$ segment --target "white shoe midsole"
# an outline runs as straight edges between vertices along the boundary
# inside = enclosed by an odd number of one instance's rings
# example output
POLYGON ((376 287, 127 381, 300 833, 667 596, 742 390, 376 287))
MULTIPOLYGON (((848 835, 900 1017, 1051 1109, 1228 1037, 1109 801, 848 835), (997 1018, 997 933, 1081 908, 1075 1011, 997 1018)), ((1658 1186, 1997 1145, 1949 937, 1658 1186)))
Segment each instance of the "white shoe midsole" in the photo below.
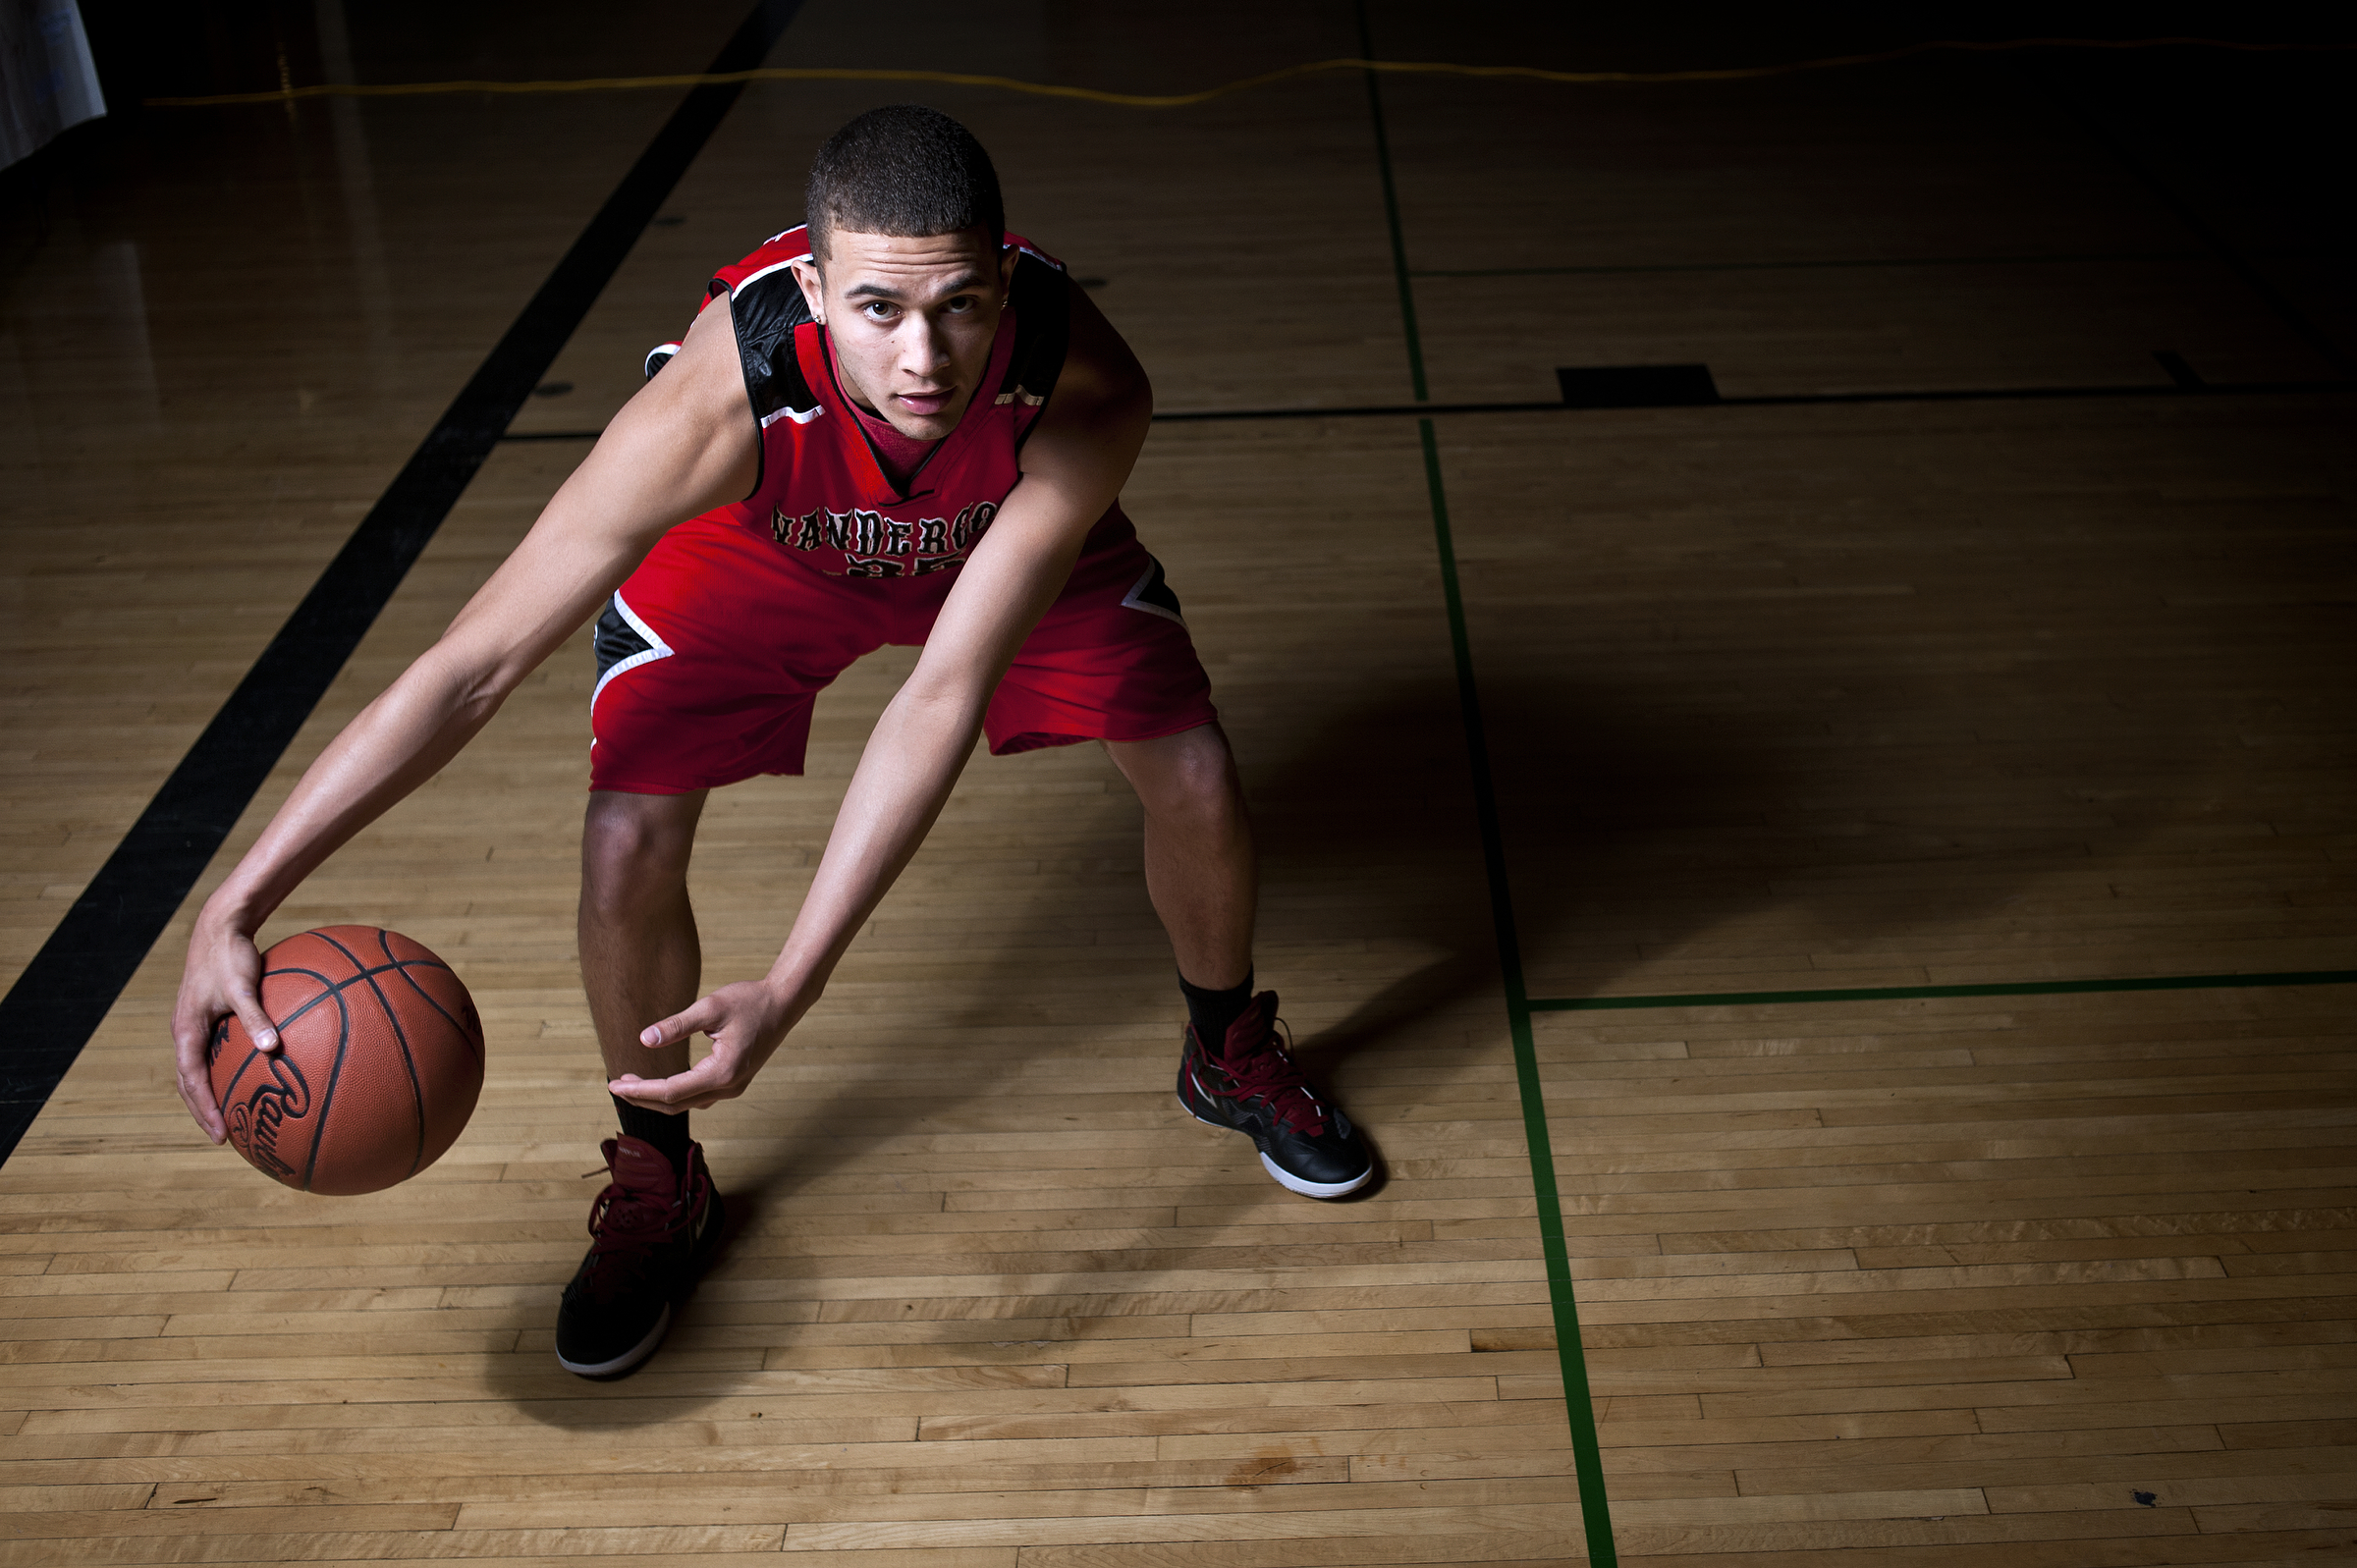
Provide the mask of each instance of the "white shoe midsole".
POLYGON ((672 1308, 667 1304, 653 1326, 641 1340, 622 1355, 602 1363, 590 1364, 573 1362, 560 1354, 558 1358, 562 1367, 575 1374, 592 1378, 606 1376, 625 1370, 651 1355, 667 1331, 671 1320, 672 1308))
POLYGON ((1298 1194, 1315 1198, 1331 1198, 1345 1195, 1365 1185, 1375 1173, 1372 1163, 1355 1177, 1342 1183, 1321 1183, 1310 1181, 1287 1172, 1264 1153, 1259 1158, 1269 1175, 1285 1188, 1298 1194))

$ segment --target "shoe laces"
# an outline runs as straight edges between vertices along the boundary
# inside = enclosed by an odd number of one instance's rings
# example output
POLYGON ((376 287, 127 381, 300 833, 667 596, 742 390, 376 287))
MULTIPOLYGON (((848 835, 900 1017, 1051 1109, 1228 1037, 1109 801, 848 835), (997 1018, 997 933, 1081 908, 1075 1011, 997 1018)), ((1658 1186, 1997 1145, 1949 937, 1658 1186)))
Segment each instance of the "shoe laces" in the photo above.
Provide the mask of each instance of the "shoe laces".
POLYGON ((612 1179, 594 1200, 587 1225, 592 1240, 591 1257, 596 1260, 614 1254, 648 1252, 676 1239, 689 1224, 695 1208, 691 1201, 699 1173, 692 1170, 680 1174, 677 1194, 668 1200, 655 1190, 631 1187, 612 1179))
POLYGON ((1297 1133, 1313 1137, 1325 1134, 1328 1110, 1307 1084, 1305 1076, 1281 1041, 1282 1022, 1274 1024, 1260 1051, 1240 1059, 1209 1057, 1210 1063, 1228 1079, 1237 1097, 1262 1101, 1274 1119, 1297 1133))

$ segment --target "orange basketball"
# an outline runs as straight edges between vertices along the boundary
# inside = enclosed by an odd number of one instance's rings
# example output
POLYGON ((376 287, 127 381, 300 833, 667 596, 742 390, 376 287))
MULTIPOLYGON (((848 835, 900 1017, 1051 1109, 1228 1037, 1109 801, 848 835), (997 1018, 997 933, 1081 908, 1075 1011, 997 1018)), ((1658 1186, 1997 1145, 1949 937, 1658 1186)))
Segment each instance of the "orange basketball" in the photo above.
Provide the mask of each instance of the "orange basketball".
POLYGON ((261 1003, 281 1034, 280 1051, 259 1054, 234 1014, 217 1025, 210 1047, 210 1077, 234 1147, 250 1164, 292 1188, 326 1195, 355 1195, 390 1187, 427 1167, 455 1142, 475 1108, 483 1078, 484 1047, 480 1021, 466 990, 449 966, 420 945, 396 933, 355 925, 307 931, 278 944, 262 955, 261 1003))

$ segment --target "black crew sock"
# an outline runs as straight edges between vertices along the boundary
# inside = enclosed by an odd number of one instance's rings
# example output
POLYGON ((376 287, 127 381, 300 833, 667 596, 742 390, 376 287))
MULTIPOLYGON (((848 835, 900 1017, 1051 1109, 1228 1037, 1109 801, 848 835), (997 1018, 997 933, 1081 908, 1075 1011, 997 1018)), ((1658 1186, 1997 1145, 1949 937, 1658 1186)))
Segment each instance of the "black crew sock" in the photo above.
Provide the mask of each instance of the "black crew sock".
POLYGON ((1245 1012, 1250 1003, 1253 975, 1249 970, 1243 982, 1228 990, 1210 990, 1192 985, 1181 974, 1179 982, 1194 1032, 1214 1057, 1222 1056, 1228 1029, 1245 1012))
POLYGON ((665 1156, 676 1171, 685 1172, 691 1147, 688 1112, 669 1113, 642 1108, 613 1095, 622 1133, 647 1143, 665 1156))

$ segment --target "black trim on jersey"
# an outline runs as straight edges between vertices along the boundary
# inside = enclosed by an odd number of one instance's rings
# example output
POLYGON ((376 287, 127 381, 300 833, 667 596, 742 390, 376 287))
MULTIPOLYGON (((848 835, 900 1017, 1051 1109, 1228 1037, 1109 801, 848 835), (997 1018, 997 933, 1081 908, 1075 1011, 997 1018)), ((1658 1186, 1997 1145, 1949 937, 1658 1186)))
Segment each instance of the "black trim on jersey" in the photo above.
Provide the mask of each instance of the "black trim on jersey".
POLYGON ((1069 348, 1069 281, 1062 268, 1029 251, 1019 251, 1010 288, 1009 304, 1016 313, 1016 338, 1007 371, 996 391, 1000 402, 1015 399, 1028 403, 1044 403, 1054 390, 1069 348))
POLYGON ((654 646, 623 617, 613 597, 609 597, 604 609, 596 621, 593 635, 596 674, 601 676, 616 664, 649 650, 654 646))
POLYGON ((1131 587, 1122 601, 1124 607, 1160 616, 1182 625, 1186 625, 1178 597, 1167 582, 1164 568, 1159 560, 1149 557, 1150 567, 1131 587))
POLYGON ((813 319, 806 297, 789 266, 780 266, 731 290, 717 277, 710 286, 710 295, 728 294, 747 392, 754 416, 764 427, 781 409, 803 415, 821 406, 801 371, 795 346, 795 329, 813 319))
POLYGON ((659 345, 648 351, 643 366, 644 379, 651 380, 680 351, 683 345, 675 341, 659 345))

